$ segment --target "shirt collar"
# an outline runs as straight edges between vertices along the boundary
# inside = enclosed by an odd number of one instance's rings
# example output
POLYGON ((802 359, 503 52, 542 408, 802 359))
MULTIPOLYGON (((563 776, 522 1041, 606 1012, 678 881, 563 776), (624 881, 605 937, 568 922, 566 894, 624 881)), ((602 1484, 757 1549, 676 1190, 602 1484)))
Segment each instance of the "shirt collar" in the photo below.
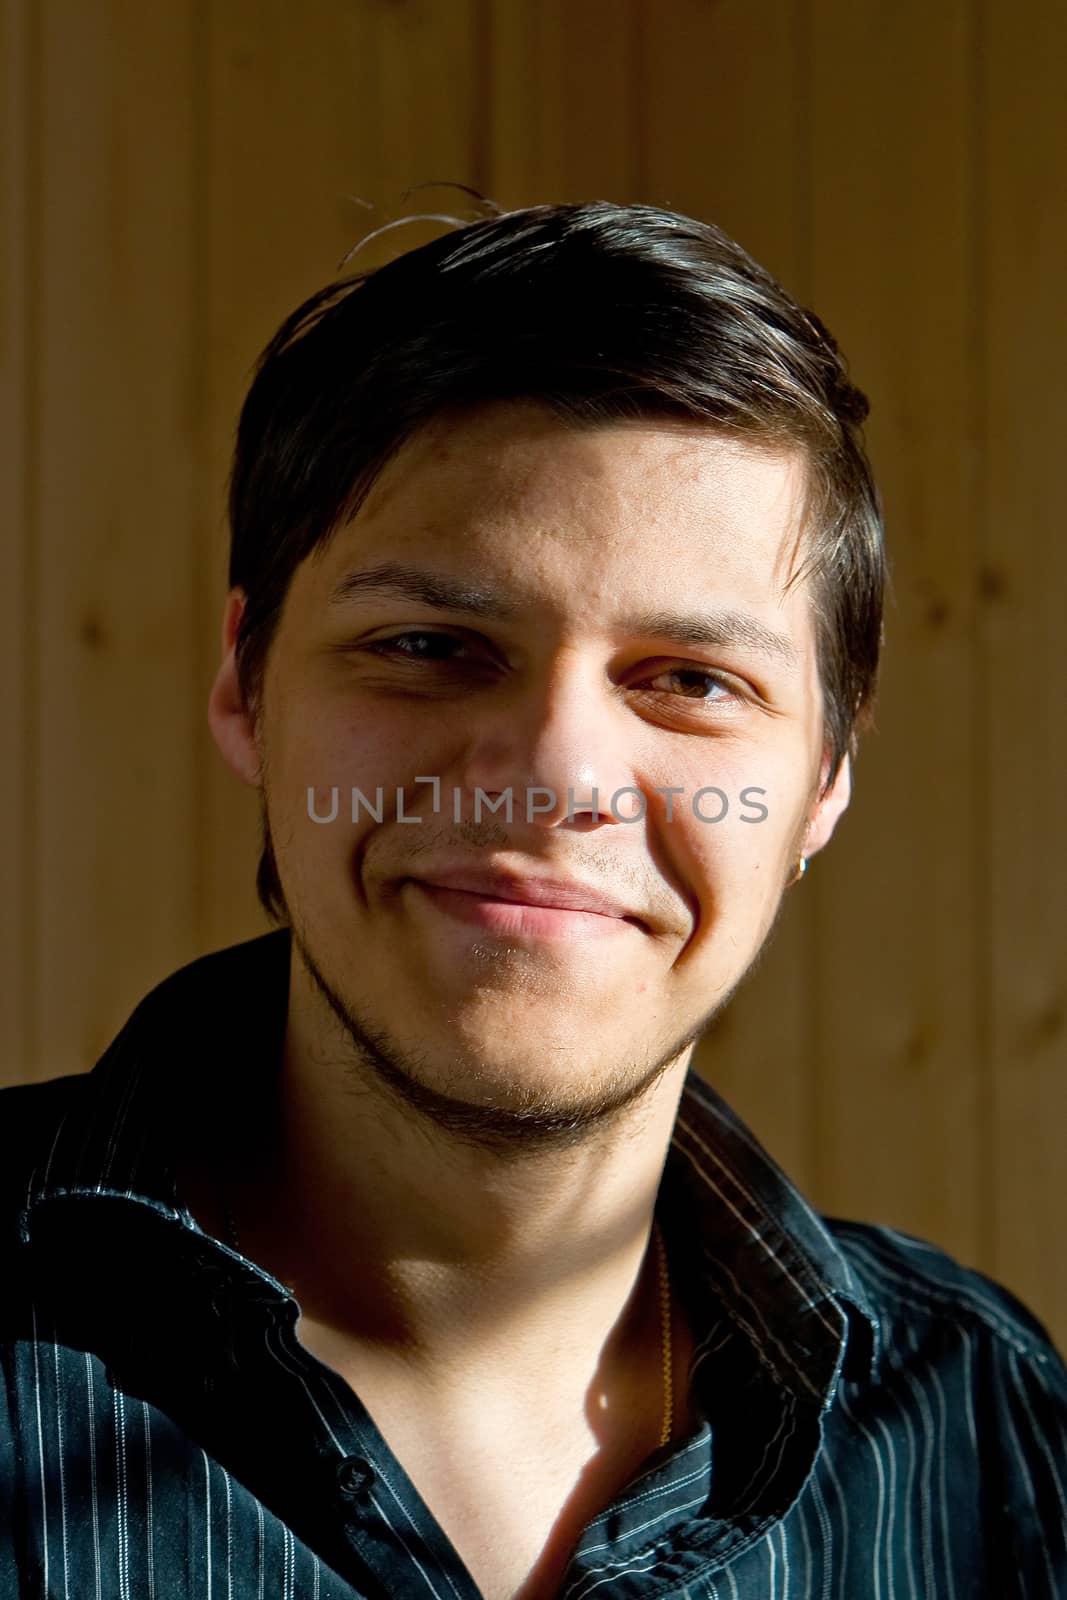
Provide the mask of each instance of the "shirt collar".
POLYGON ((832 1398, 839 1372, 874 1377, 882 1341, 879 1321, 869 1295, 818 1214, 738 1116, 700 1075, 691 1070, 687 1076, 667 1160, 666 1182, 674 1188, 687 1215, 699 1220, 699 1245, 706 1276, 717 1284, 723 1305, 754 1340, 777 1379, 800 1396, 805 1391, 824 1408, 832 1398))

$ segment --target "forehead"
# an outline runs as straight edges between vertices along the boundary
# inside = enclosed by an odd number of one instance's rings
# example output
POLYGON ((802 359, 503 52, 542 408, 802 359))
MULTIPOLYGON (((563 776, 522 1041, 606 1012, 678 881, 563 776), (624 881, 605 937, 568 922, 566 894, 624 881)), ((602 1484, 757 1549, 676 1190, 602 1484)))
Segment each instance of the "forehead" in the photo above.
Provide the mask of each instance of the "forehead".
POLYGON ((776 607, 800 556, 805 470, 799 451, 725 435, 700 422, 659 418, 572 425, 539 403, 521 399, 439 416, 408 440, 381 472, 356 515, 315 558, 323 582, 381 559, 431 559, 451 570, 488 571, 511 586, 517 603, 534 603, 550 595, 604 594, 617 587, 665 600, 719 590, 743 591, 749 600, 776 607))

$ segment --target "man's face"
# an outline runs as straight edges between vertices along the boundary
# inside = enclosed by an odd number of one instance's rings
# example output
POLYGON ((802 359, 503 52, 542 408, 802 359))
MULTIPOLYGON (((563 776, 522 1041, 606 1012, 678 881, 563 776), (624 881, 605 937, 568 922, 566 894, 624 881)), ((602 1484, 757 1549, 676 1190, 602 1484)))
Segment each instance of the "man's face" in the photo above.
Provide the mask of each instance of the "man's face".
POLYGON ((296 571, 268 659, 258 736, 268 821, 295 942, 366 1037, 429 1090, 484 1105, 563 1108, 614 1096, 678 1058, 736 986, 767 937, 801 847, 820 848, 847 798, 847 768, 826 806, 815 805, 822 764, 822 707, 809 598, 802 587, 782 596, 796 550, 802 479, 800 460, 686 424, 638 421, 572 430, 532 403, 507 403, 432 424, 392 460, 355 519, 296 571), (523 906, 526 878, 541 879, 542 899, 568 902, 542 880, 565 881, 613 901, 616 913, 523 906))

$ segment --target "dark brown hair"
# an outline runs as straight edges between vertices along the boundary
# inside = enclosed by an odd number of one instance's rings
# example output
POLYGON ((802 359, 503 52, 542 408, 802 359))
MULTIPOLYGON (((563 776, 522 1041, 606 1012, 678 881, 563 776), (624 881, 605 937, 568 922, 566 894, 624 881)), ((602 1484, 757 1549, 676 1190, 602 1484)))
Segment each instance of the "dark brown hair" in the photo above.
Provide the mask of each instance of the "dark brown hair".
MULTIPOLYGON (((248 595, 237 641, 237 667, 247 704, 259 707, 266 658, 296 566, 355 514, 383 467, 417 429, 441 413, 514 396, 540 400, 567 421, 592 425, 632 417, 682 417, 771 445, 800 446, 807 464, 803 562, 790 581, 810 584, 830 764, 827 789, 873 711, 887 576, 880 504, 861 438, 868 400, 851 382, 836 343, 817 317, 797 305, 765 270, 717 227, 654 206, 597 203, 535 206, 468 222, 378 268, 329 284, 290 314, 263 352, 240 416, 230 487, 230 581, 248 595)), ((267 832, 256 887, 269 917, 284 921, 286 911, 267 832)))

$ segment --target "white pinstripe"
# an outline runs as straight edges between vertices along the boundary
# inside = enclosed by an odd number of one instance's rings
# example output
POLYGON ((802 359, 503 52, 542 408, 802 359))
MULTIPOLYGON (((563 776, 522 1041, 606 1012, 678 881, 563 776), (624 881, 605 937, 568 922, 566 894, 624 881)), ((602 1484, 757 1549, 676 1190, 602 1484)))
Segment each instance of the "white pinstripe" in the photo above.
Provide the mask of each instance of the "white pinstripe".
POLYGON ((969 1330, 962 1327, 959 1330, 963 1345, 964 1393, 965 1411, 972 1448, 977 1459, 978 1456, 977 1430, 973 1407, 973 1336, 969 1330))
POLYGON ((930 1366, 930 1374, 937 1396, 939 1411, 939 1437, 940 1441, 938 1479, 942 1542, 947 1593, 946 1600, 955 1600, 955 1585, 951 1569, 952 1564, 949 1543, 949 1524, 946 1487, 947 1453, 947 1415, 944 1391, 936 1367, 930 1366))
POLYGON ((790 1567, 785 1530, 785 1524, 784 1519, 778 1526, 781 1545, 781 1552, 783 1568, 783 1585, 782 1600, 789 1600, 790 1574, 790 1567))
MULTIPOLYGON (((904 1506, 904 1547, 909 1595, 917 1593, 913 1554, 912 1528, 913 1524, 913 1495, 915 1475, 918 1464, 914 1429, 902 1396, 897 1395, 898 1413, 904 1426, 908 1447, 908 1468, 903 1502, 904 1506)), ((895 1355, 890 1365, 899 1376, 903 1377, 901 1362, 895 1355)), ((885 1425, 878 1418, 880 1428, 885 1425)))
POLYGON ((806 1597, 811 1596, 811 1588, 813 1577, 813 1555, 807 1527, 807 1517, 802 1515, 798 1518, 802 1545, 805 1557, 805 1572, 802 1593, 806 1597))
MULTIPOLYGON (((922 1471, 924 1483, 924 1491, 920 1497, 923 1569, 927 1595, 933 1597, 936 1593, 935 1584, 932 1530, 930 1525, 931 1477, 933 1464, 934 1440, 933 1417, 924 1393, 913 1373, 905 1368, 903 1374, 915 1397, 923 1429, 922 1471)), ((910 1338, 914 1341, 914 1330, 908 1330, 910 1338)), ((912 1349, 917 1351, 917 1344, 913 1342, 912 1349)))
POLYGON ((129 1574, 128 1519, 129 1514, 125 1426, 125 1398, 121 1390, 115 1389, 113 1393, 113 1406, 116 1448, 116 1466, 118 1478, 118 1536, 119 1588, 121 1600, 130 1600, 129 1574))
MULTIPOLYGON (((857 1417, 848 1401, 845 1384, 841 1384, 837 1397, 843 1412, 853 1426, 862 1436, 869 1447, 878 1477, 878 1511, 875 1520, 875 1536, 870 1554, 870 1580, 872 1584, 872 1600, 881 1600, 881 1574, 878 1570, 878 1551, 883 1533, 883 1520, 886 1508, 886 1476, 881 1467, 881 1456, 877 1440, 870 1431, 857 1417)), ((889 1564, 889 1555, 886 1549, 886 1569, 889 1564)), ((893 1594, 893 1586, 889 1588, 889 1594, 893 1594)), ((893 1583, 893 1579, 889 1579, 889 1587, 893 1583)))
POLYGON ((841 1511, 840 1523, 841 1541, 841 1558, 838 1573, 841 1583, 841 1587, 838 1592, 841 1600, 852 1600, 846 1595, 843 1587, 848 1570, 849 1530, 848 1503, 833 1465, 832 1457, 829 1452, 825 1452, 820 1460, 834 1489, 841 1511))
POLYGON ((155 1592, 154 1543, 153 1530, 153 1491, 151 1449, 151 1432, 148 1405, 142 1401, 142 1416, 145 1438, 146 1523, 146 1550, 149 1600, 154 1600, 155 1592))
POLYGON ((226 1519, 226 1565, 227 1587, 227 1600, 232 1600, 233 1593, 232 1580, 232 1500, 229 1474, 222 1468, 225 1493, 226 1519))
POLYGON ((47 1594, 49 1580, 49 1545, 47 1499, 41 1406, 41 1386, 39 1360, 39 1344, 37 1331, 36 1308, 35 1304, 31 1310, 37 1436, 40 1477, 41 1502, 42 1563, 43 1585, 47 1594))
POLYGON ((102 1572, 99 1529, 99 1504, 97 1474, 96 1432, 95 1415, 95 1399, 93 1379, 93 1358, 87 1351, 84 1355, 87 1389, 87 1413, 86 1422, 89 1446, 93 1544, 94 1554, 95 1600, 102 1600, 102 1572))
POLYGON ((59 1347, 53 1338, 53 1351, 57 1401, 56 1406, 56 1420, 61 1520, 61 1530, 63 1566, 64 1600, 69 1600, 69 1563, 65 1475, 65 1455, 63 1443, 62 1420, 63 1408, 59 1400, 61 1389, 61 1383, 59 1365, 59 1347))
POLYGON ((817 1467, 810 1480, 816 1514, 822 1534, 822 1565, 823 1579, 821 1600, 831 1600, 830 1592, 833 1545, 833 1533, 828 1511, 818 1476, 817 1467))
POLYGON ((212 1545, 211 1512, 210 1460, 205 1451, 200 1451, 204 1465, 204 1511, 206 1558, 206 1600, 211 1600, 212 1584, 212 1545))

